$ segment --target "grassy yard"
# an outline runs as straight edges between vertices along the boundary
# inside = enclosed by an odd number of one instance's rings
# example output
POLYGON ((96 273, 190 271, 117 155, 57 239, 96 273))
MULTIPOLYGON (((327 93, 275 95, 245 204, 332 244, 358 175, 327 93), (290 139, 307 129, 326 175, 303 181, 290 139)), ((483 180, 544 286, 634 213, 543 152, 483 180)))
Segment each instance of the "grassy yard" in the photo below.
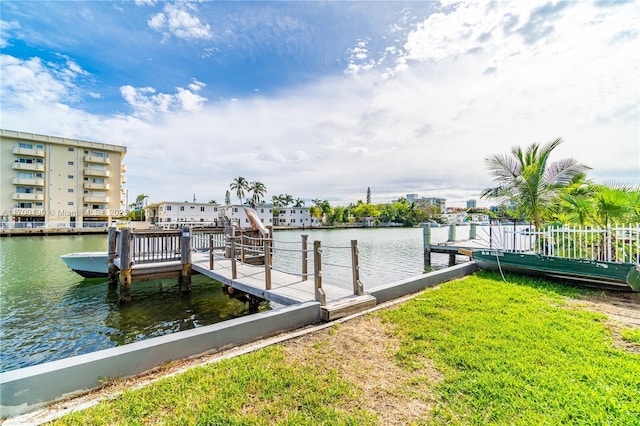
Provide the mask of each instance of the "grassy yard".
MULTIPOLYGON (((589 424, 638 425, 640 421, 640 355, 616 348, 604 315, 584 309, 572 299, 581 295, 577 290, 544 281, 510 276, 504 283, 499 275, 482 273, 423 292, 408 302, 334 326, 330 329, 224 361, 197 367, 137 390, 127 391, 94 407, 64 416, 54 424, 152 424, 289 425, 312 424, 351 425, 398 424, 589 424)), ((622 339, 638 346, 638 328, 623 328, 622 339)))

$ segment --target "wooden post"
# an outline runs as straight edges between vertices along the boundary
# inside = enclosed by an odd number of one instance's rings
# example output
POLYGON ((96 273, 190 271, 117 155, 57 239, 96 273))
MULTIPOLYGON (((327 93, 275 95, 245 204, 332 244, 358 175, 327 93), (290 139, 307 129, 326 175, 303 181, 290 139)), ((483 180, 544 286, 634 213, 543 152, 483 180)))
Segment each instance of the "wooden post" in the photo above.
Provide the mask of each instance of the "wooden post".
POLYGON ((449 225, 448 242, 455 242, 456 240, 456 226, 455 224, 451 224, 449 225))
POLYGON ((315 300, 320 302, 321 306, 326 306, 326 296, 322 287, 322 280, 321 255, 322 257, 321 242, 319 241, 314 241, 314 276, 315 300))
POLYGON ((357 244, 357 240, 351 240, 352 269, 353 286, 353 290, 354 294, 360 296, 364 294, 363 288, 363 284, 361 282, 359 278, 359 261, 357 244))
POLYGON ((131 230, 127 228, 120 229, 119 248, 118 250, 120 259, 120 297, 119 299, 121 304, 127 303, 131 301, 131 274, 132 260, 131 256, 132 252, 132 239, 131 230))
POLYGON ((240 228, 240 242, 241 262, 244 263, 245 263, 245 238, 244 229, 242 228, 240 228))
POLYGON ((265 277, 265 286, 266 290, 271 290, 271 240, 268 238, 264 238, 264 255, 265 277))
POLYGON ((182 267, 181 274, 179 278, 180 288, 183 293, 191 292, 191 269, 192 265, 191 248, 192 250, 191 241, 191 232, 189 226, 182 227, 181 240, 181 261, 182 267))
POLYGON ((469 239, 476 239, 477 233, 477 224, 475 223, 471 223, 470 226, 470 232, 469 239))
POLYGON ((118 231, 116 227, 109 227, 108 232, 108 285, 110 289, 116 289, 118 282, 118 269, 115 263, 115 259, 117 255, 118 237, 118 231))
POLYGON ((424 259, 425 263, 431 263, 431 229, 430 224, 423 224, 423 239, 424 255, 424 259))
POLYGON ((308 235, 303 234, 302 237, 302 250, 301 254, 302 260, 302 270, 301 268, 302 274, 302 281, 304 281, 308 280, 308 255, 307 251, 308 243, 308 235))
MULTIPOLYGON (((272 247, 274 239, 274 231, 273 226, 270 225, 266 227, 268 231, 268 236, 266 236, 266 237, 271 239, 270 248, 272 250, 273 250, 272 247)), ((272 265, 273 261, 273 256, 271 251, 270 255, 269 260, 270 258, 270 266, 274 266, 272 265)))
POLYGON ((232 233, 230 244, 231 244, 231 259, 232 275, 232 279, 237 279, 237 273, 235 245, 235 228, 232 233))
POLYGON ((214 241, 213 234, 209 234, 209 269, 212 270, 214 269, 214 241))

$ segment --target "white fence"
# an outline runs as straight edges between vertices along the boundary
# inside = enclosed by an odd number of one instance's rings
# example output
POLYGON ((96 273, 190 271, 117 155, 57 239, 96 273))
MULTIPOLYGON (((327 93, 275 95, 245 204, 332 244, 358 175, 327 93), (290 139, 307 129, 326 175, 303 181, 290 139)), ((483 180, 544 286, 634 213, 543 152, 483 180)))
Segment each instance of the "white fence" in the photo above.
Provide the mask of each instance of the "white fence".
POLYGON ((538 231, 530 229, 510 229, 506 227, 502 229, 501 248, 507 251, 530 252, 552 256, 581 259, 597 260, 613 262, 640 263, 640 223, 630 225, 617 225, 606 228, 572 227, 566 226, 553 228, 553 227, 538 231))

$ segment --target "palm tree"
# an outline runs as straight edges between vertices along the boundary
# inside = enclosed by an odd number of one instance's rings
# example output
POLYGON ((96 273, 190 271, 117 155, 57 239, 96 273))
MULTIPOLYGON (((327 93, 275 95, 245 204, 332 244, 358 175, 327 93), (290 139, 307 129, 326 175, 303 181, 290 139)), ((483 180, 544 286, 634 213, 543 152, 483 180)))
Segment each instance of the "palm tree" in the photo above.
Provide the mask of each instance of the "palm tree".
POLYGON ((244 198, 245 194, 249 189, 249 182, 245 178, 240 176, 234 179, 230 185, 230 189, 235 191, 237 196, 239 199, 241 204, 243 203, 242 200, 244 198))
POLYGON ((296 198, 294 202, 294 207, 304 207, 305 203, 305 201, 300 198, 296 198))
POLYGON ((511 155, 495 155, 485 159, 488 168, 494 177, 495 187, 484 189, 481 194, 481 198, 494 197, 507 197, 515 201, 522 213, 533 222, 537 229, 541 226, 544 212, 559 189, 569 184, 576 175, 583 173, 590 168, 577 162, 577 160, 571 158, 549 163, 549 158, 552 151, 563 141, 560 137, 541 147, 539 143, 533 143, 524 151, 519 147, 512 148, 511 155))
POLYGON ((254 182, 249 183, 249 189, 252 193, 252 197, 250 202, 253 208, 262 201, 262 198, 265 194, 267 190, 266 186, 262 182, 256 181, 252 181, 254 182))
POLYGON ((292 196, 289 194, 285 194, 280 196, 281 201, 285 207, 287 207, 291 204, 293 204, 294 200, 292 196))

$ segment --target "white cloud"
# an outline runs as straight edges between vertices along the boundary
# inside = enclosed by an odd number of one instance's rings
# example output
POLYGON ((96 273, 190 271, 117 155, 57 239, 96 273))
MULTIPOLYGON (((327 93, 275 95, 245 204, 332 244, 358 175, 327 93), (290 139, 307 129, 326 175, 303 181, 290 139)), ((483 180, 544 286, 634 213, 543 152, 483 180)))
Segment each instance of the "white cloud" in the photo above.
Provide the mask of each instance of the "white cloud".
POLYGON ((187 89, 179 87, 176 88, 177 93, 173 94, 157 93, 155 89, 150 87, 136 88, 129 85, 122 86, 120 89, 121 95, 133 110, 133 115, 140 118, 150 119, 160 113, 178 112, 182 111, 193 112, 200 110, 207 99, 195 93, 206 85, 194 79, 187 89))
POLYGON ((10 45, 7 39, 12 31, 20 28, 20 24, 15 21, 8 22, 10 21, 5 21, 0 19, 0 48, 4 48, 10 45))
POLYGON ((151 17, 148 22, 149 27, 162 34, 164 39, 168 39, 172 36, 186 40, 209 39, 212 37, 209 24, 202 24, 199 19, 191 13, 196 8, 188 3, 181 3, 175 4, 171 3, 167 3, 162 12, 151 17))

